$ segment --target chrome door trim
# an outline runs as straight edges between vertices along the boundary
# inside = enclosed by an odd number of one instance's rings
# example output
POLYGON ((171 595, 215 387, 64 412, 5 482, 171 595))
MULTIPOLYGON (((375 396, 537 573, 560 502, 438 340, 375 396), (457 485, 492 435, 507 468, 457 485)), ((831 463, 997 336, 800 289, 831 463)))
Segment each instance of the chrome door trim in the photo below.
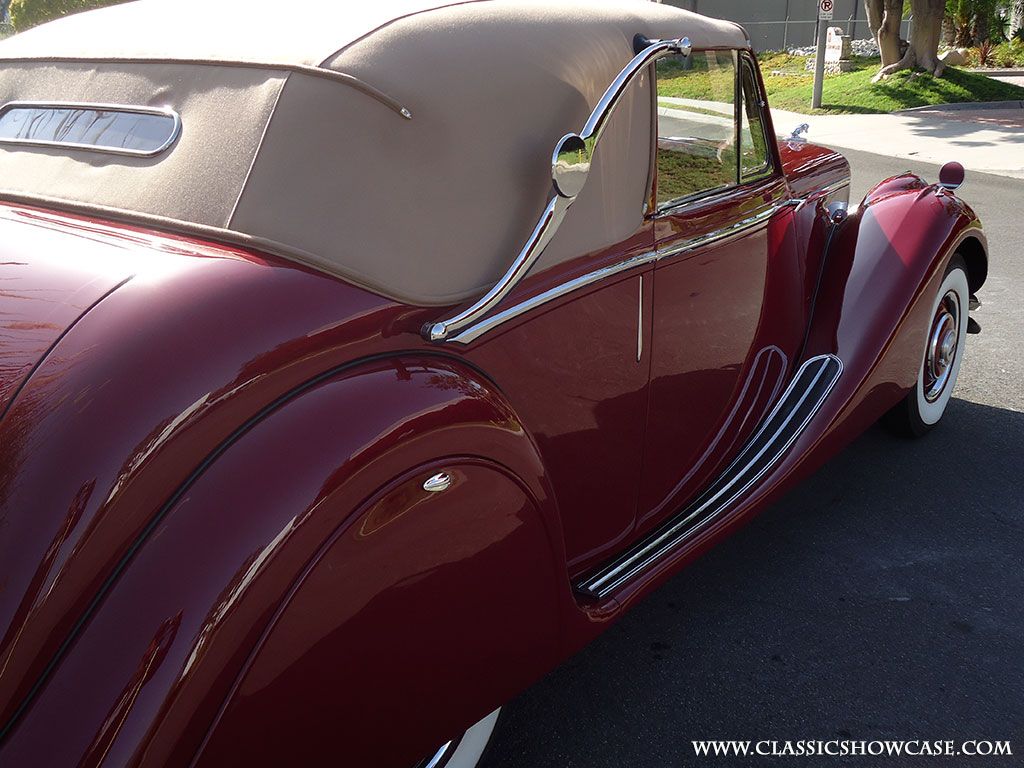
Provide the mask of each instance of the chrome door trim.
POLYGON ((797 211, 801 210, 807 204, 822 197, 826 197, 850 186, 852 180, 849 175, 840 180, 831 184, 821 186, 814 188, 802 196, 791 198, 787 203, 797 211))
POLYGON ((168 107, 152 107, 135 105, 79 102, 52 102, 10 101, 0 107, 0 118, 8 112, 16 109, 65 110, 79 110, 156 116, 170 118, 172 122, 170 133, 162 144, 151 150, 139 150, 76 142, 65 142, 54 140, 28 139, 13 137, 0 137, 0 145, 45 147, 50 148, 83 150, 107 154, 148 158, 158 156, 169 148, 180 136, 182 128, 182 120, 178 113, 168 107))
POLYGON ((749 216, 741 220, 713 232, 700 235, 690 238, 679 239, 659 249, 656 253, 657 260, 671 257, 694 249, 703 246, 723 241, 747 232, 764 224, 779 210, 786 206, 778 204, 770 204, 760 209, 749 216))
POLYGON ((718 230, 671 244, 659 249, 639 254, 565 282, 470 325, 456 335, 449 337, 447 341, 460 344, 469 344, 484 334, 506 323, 551 301, 615 275, 710 244, 722 242, 741 235, 766 224, 775 213, 790 206, 788 201, 769 205, 740 221, 718 230))
POLYGON ((655 258, 656 252, 652 251, 634 256, 617 263, 589 273, 556 286, 506 309, 494 314, 467 328, 457 335, 450 338, 449 341, 462 344, 467 344, 475 340, 481 335, 503 324, 558 298, 617 274, 648 264, 655 258))

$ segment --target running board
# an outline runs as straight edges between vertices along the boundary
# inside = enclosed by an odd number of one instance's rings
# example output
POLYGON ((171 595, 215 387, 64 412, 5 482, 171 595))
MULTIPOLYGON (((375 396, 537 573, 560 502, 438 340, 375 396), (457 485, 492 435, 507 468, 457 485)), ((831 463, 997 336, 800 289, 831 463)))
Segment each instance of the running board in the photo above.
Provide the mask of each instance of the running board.
POLYGON ((803 364, 778 403, 759 429, 724 473, 691 503, 626 551, 577 583, 574 588, 581 596, 600 600, 605 598, 658 563, 720 515, 778 462, 817 412, 840 377, 843 366, 839 358, 833 355, 822 355, 811 359, 803 364))

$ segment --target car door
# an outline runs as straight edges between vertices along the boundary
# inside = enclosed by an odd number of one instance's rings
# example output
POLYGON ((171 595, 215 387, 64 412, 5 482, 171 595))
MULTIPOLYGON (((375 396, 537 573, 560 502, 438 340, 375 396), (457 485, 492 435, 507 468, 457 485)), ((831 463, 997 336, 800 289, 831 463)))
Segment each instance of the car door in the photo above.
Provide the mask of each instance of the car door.
POLYGON ((786 186, 780 170, 774 140, 767 134, 762 93, 756 67, 748 54, 732 50, 694 51, 690 57, 669 57, 658 62, 656 186, 654 304, 650 399, 639 504, 638 535, 673 513, 725 468, 781 391, 796 356, 803 328, 801 296, 789 296, 794 248, 786 186))
POLYGON ((644 216, 650 190, 652 118, 651 78, 645 74, 625 92, 601 139, 591 176, 558 232, 528 276, 470 334, 460 334, 455 347, 497 383, 537 445, 558 506, 569 572, 581 572, 627 544, 634 529, 647 408, 653 287, 652 272, 653 219, 644 216))

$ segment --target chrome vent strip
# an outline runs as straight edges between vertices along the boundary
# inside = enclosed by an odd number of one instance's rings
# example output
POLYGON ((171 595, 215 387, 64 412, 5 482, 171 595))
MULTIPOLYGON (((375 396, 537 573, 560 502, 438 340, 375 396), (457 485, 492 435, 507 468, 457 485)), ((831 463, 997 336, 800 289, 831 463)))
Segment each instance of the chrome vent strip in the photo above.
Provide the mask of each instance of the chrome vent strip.
POLYGON ((825 400, 842 373, 842 364, 837 356, 823 354, 804 363, 780 400, 757 432, 726 471, 686 508, 620 556, 576 585, 577 591, 588 597, 602 599, 642 572, 650 568, 717 517, 733 502, 770 470, 798 437, 825 400))

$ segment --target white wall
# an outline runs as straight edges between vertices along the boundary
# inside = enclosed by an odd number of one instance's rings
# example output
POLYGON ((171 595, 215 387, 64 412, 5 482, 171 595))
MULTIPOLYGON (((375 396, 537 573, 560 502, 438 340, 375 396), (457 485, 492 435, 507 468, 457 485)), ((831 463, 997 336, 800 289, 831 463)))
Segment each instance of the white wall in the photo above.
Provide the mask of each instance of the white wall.
MULTIPOLYGON (((807 46, 815 44, 814 34, 818 0, 662 0, 662 2, 713 17, 728 19, 742 24, 750 36, 756 50, 778 50, 783 48, 784 41, 788 46, 807 46), (784 22, 788 16, 790 21, 788 28, 784 22)), ((835 9, 832 25, 840 27, 857 39, 870 38, 865 12, 862 0, 835 0, 835 9)))

